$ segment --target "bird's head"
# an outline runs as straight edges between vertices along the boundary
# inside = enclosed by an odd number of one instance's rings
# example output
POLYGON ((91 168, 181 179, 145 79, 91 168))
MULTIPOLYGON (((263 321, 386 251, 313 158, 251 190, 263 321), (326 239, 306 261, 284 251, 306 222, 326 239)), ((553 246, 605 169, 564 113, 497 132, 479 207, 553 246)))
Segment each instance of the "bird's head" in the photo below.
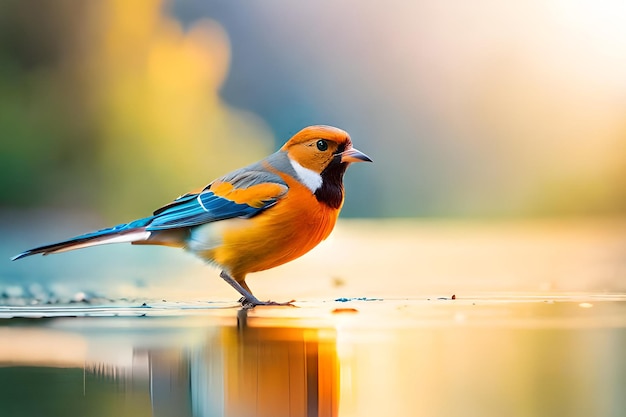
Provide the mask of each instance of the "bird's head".
POLYGON ((348 164, 355 162, 372 162, 369 157, 352 146, 352 142, 348 133, 338 128, 322 125, 307 127, 298 132, 282 147, 281 151, 286 153, 294 169, 303 183, 315 193, 318 198, 322 200, 327 199, 327 194, 341 194, 341 202, 336 198, 331 198, 330 206, 340 204, 343 200, 343 192, 342 179, 348 164))
POLYGON ((344 171, 347 164, 354 162, 372 162, 368 156, 354 148, 353 148, 351 139, 348 133, 338 128, 322 125, 305 127, 293 136, 280 150, 287 153, 290 159, 305 168, 321 175, 330 165, 344 165, 344 171))

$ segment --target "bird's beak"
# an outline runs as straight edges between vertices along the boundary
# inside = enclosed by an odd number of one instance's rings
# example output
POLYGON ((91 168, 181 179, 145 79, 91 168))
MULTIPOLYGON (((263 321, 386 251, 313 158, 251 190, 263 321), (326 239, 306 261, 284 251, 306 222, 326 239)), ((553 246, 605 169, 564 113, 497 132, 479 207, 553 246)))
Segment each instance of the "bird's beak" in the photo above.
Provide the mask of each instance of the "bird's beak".
POLYGON ((372 160, 366 155, 355 148, 351 148, 341 153, 341 162, 351 163, 352 162, 372 162, 372 160))

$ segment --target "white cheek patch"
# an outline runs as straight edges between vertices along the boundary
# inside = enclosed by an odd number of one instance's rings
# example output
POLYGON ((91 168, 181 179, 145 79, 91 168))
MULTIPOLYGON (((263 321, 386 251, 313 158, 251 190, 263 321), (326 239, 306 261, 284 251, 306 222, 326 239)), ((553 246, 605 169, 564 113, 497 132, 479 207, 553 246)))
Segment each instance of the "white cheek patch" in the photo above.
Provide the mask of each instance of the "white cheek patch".
POLYGON ((321 175, 314 171, 310 169, 304 167, 297 162, 290 158, 289 159, 290 163, 297 174, 301 182, 314 193, 321 187, 323 181, 321 175))

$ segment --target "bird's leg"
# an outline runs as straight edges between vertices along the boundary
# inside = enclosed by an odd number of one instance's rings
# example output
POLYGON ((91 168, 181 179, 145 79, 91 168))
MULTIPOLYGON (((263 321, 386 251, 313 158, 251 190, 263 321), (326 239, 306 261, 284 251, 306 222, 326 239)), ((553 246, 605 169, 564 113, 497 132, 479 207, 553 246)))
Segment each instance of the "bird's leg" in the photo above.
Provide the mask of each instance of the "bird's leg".
POLYGON ((258 305, 262 305, 293 306, 291 304, 294 300, 288 302, 282 303, 271 301, 261 301, 253 295, 249 288, 245 282, 241 283, 236 280, 229 275, 225 271, 221 271, 220 276, 238 292, 244 297, 239 300, 244 307, 252 308, 258 305))
POLYGON ((259 305, 263 303, 254 296, 249 289, 245 283, 243 285, 230 276, 225 271, 221 271, 220 276, 222 278, 238 292, 243 296, 243 299, 241 300, 242 304, 248 304, 259 305))

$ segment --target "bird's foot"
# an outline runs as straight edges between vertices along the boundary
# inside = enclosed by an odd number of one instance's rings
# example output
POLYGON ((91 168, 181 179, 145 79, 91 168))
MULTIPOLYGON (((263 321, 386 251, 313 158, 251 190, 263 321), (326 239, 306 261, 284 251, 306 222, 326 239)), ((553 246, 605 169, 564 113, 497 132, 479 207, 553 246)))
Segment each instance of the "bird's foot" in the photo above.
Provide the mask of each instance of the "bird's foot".
POLYGON ((267 301, 260 301, 255 297, 251 300, 245 297, 243 297, 238 300, 242 304, 242 308, 251 309, 257 306, 284 306, 297 307, 293 303, 297 300, 293 300, 286 302, 277 302, 269 300, 267 301))

